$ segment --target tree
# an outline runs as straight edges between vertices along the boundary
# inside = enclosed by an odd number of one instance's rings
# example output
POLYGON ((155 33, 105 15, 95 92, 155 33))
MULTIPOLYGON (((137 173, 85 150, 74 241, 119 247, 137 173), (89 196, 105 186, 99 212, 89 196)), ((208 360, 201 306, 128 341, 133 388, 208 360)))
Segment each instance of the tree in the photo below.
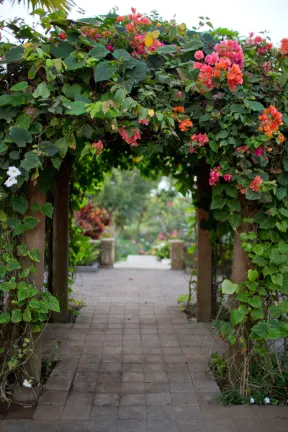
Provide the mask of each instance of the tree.
MULTIPOLYGON (((42 8, 49 11, 62 9, 66 11, 69 11, 75 4, 73 0, 9 0, 12 5, 16 3, 18 4, 27 5, 27 8, 30 9, 34 10, 38 8, 42 8)), ((0 0, 0 4, 4 4, 4 0, 0 0)))
POLYGON ((137 219, 140 223, 145 211, 149 195, 151 190, 155 185, 154 181, 147 180, 142 177, 137 169, 129 171, 122 171, 118 169, 113 169, 111 175, 106 175, 102 190, 100 192, 95 198, 95 200, 100 207, 106 209, 112 216, 116 227, 122 230, 126 224, 137 219))

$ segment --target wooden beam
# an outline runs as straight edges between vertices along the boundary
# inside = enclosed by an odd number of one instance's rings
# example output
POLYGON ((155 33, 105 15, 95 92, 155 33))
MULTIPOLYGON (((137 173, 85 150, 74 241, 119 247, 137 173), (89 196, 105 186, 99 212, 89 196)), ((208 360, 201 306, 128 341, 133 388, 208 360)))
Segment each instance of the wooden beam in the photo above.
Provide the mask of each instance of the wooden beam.
POLYGON ((54 199, 53 230, 52 272, 53 276, 52 285, 52 293, 58 299, 60 306, 60 313, 52 312, 52 321, 61 323, 68 322, 69 317, 68 304, 68 271, 69 265, 68 261, 69 243, 69 181, 71 170, 71 159, 66 156, 61 166, 57 175, 54 199))
POLYGON ((198 205, 197 210, 197 279, 197 322, 208 322, 211 320, 212 304, 212 246, 209 239, 209 231, 201 228, 201 223, 202 223, 208 220, 208 209, 210 205, 210 198, 211 188, 209 184, 209 167, 203 159, 199 166, 197 178, 198 205))
MULTIPOLYGON (((36 248, 40 251, 40 262, 34 262, 33 265, 36 268, 36 272, 34 276, 34 283, 40 294, 43 288, 44 274, 44 260, 45 238, 45 215, 39 211, 32 211, 31 207, 35 202, 40 206, 44 205, 46 201, 46 195, 40 192, 37 186, 31 180, 28 185, 29 209, 26 215, 27 216, 35 217, 40 221, 34 229, 26 231, 23 236, 23 243, 26 244, 29 250, 36 248)), ((27 365, 27 371, 30 377, 34 377, 37 382, 40 382, 41 376, 42 350, 42 336, 38 333, 32 334, 34 346, 33 353, 29 359, 27 365)), ((23 267, 28 266, 32 263, 24 257, 20 259, 23 267)))

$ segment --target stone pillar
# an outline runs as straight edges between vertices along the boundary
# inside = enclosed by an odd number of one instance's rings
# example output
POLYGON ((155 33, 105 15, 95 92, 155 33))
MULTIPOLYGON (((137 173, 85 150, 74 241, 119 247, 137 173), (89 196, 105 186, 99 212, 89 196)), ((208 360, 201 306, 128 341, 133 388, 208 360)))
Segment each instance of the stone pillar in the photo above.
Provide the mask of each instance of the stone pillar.
POLYGON ((113 266, 115 262, 115 239, 113 238, 104 238, 102 239, 101 240, 101 245, 100 260, 101 266, 106 267, 113 267, 113 266))
POLYGON ((68 270, 69 266, 68 262, 69 242, 69 181, 71 170, 71 160, 66 156, 57 175, 54 199, 53 232, 52 272, 53 276, 52 285, 52 294, 58 299, 60 306, 60 313, 52 312, 52 321, 62 323, 68 322, 69 315, 68 306, 68 270))
POLYGON ((185 265, 184 256, 184 241, 180 240, 170 240, 170 252, 171 266, 171 270, 180 270, 184 269, 185 265))
POLYGON ((197 177, 198 195, 197 220, 197 230, 196 234, 197 238, 197 322, 208 322, 211 320, 212 304, 212 246, 209 239, 209 231, 206 229, 202 229, 201 225, 208 220, 209 213, 211 188, 209 185, 209 168, 203 159, 200 163, 197 177))

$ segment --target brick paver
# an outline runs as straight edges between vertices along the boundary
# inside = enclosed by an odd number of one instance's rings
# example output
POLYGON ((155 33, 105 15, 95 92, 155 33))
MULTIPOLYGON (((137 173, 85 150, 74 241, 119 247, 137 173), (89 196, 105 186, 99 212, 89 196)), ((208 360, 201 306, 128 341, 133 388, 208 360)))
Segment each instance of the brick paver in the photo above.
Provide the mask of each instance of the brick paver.
POLYGON ((177 296, 186 292, 187 284, 184 273, 165 270, 134 270, 114 269, 101 271, 95 274, 78 274, 75 286, 76 296, 86 302, 75 324, 55 324, 48 327, 44 337, 46 354, 54 350, 57 342, 59 349, 59 360, 48 381, 32 419, 4 419, 0 424, 0 431, 107 432, 226 432, 283 432, 288 430, 288 407, 260 407, 240 406, 228 408, 213 402, 213 396, 219 391, 215 382, 206 374, 208 353, 224 349, 210 331, 209 325, 188 321, 177 305, 177 296))

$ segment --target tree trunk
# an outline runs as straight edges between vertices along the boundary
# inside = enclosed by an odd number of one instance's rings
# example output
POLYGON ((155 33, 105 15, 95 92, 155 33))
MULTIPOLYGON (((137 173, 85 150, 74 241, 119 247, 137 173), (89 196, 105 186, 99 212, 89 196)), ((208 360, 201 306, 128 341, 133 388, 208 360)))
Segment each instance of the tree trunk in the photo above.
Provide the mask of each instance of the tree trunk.
MULTIPOLYGON (((43 288, 44 272, 44 260, 45 238, 45 215, 39 211, 35 212, 31 210, 32 204, 36 203, 40 206, 44 205, 46 201, 46 195, 40 192, 36 184, 35 186, 31 180, 28 185, 29 205, 29 209, 26 215, 27 216, 35 217, 40 221, 34 229, 26 231, 23 236, 23 243, 26 244, 29 250, 36 248, 40 251, 40 262, 34 262, 33 264, 36 269, 36 273, 34 276, 34 283, 40 294, 43 288)), ((27 364, 27 371, 30 377, 34 377, 36 381, 40 382, 41 374, 42 352, 42 339, 40 333, 35 333, 33 336, 34 348, 33 353, 27 364)), ((24 267, 32 264, 23 257, 21 261, 24 267)))
POLYGON ((58 299, 60 306, 60 313, 52 312, 52 318, 53 322, 58 322, 63 323, 68 322, 69 317, 68 302, 68 277, 69 263, 68 264, 69 254, 69 181, 71 170, 71 159, 66 156, 57 175, 54 202, 53 229, 53 239, 52 264, 53 278, 52 285, 53 295, 58 299))
POLYGON ((198 197, 197 210, 197 230, 196 234, 197 238, 197 322, 208 322, 211 320, 212 304, 212 246, 209 239, 209 230, 201 228, 200 224, 208 220, 209 213, 208 212, 210 205, 211 188, 209 184, 209 168, 205 161, 201 160, 197 176, 198 197))

